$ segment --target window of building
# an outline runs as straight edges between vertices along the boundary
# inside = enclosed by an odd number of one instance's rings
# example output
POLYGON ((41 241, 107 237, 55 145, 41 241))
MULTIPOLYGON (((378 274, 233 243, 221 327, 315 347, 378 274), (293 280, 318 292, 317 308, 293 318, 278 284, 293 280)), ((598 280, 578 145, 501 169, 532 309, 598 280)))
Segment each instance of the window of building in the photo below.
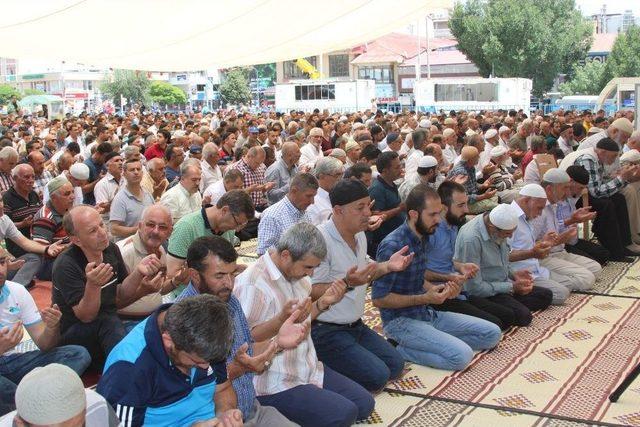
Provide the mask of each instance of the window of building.
POLYGON ((358 78, 363 79, 372 79, 379 83, 394 83, 393 72, 391 66, 364 66, 358 68, 358 78))
POLYGON ((297 85, 295 88, 295 101, 318 100, 335 100, 335 84, 327 84, 325 85, 297 85))
POLYGON ((335 55, 329 55, 329 69, 330 77, 349 77, 349 54, 337 54, 335 55))
MULTIPOLYGON (((286 61, 283 63, 284 69, 284 79, 306 79, 310 77, 296 65, 296 60, 292 60, 290 61, 286 61)), ((305 58, 312 66, 317 67, 317 56, 312 56, 314 57, 309 57, 305 58)))
POLYGON ((93 86, 93 81, 89 80, 84 80, 83 83, 83 89, 86 90, 92 90, 93 86))
POLYGON ((497 93, 498 85, 495 83, 481 83, 477 84, 435 84, 435 101, 438 102, 465 101, 488 102, 496 102, 498 98, 497 93))

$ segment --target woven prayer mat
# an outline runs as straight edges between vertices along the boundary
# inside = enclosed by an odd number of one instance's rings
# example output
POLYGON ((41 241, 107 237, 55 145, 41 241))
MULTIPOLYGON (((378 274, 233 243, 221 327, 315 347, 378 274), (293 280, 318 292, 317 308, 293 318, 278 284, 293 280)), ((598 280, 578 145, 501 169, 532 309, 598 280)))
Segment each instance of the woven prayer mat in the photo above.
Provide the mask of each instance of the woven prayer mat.
POLYGON ((597 294, 617 296, 636 298, 640 298, 640 257, 633 263, 629 263, 609 262, 599 274, 593 289, 583 292, 587 294, 597 294))
POLYGON ((540 416, 560 417, 576 421, 633 425, 640 425, 640 380, 636 381, 615 405, 606 400, 611 392, 640 360, 640 300, 635 299, 587 295, 572 295, 565 305, 552 307, 535 315, 533 323, 527 328, 516 328, 505 334, 497 349, 477 354, 468 368, 460 372, 441 371, 413 364, 409 365, 409 372, 401 379, 388 384, 387 391, 422 397, 431 397, 469 405, 485 405, 492 409, 510 410, 540 416))
POLYGON ((259 257, 256 252, 257 250, 258 240, 257 239, 253 239, 241 242, 240 246, 237 250, 238 255, 248 257, 257 258, 259 257))

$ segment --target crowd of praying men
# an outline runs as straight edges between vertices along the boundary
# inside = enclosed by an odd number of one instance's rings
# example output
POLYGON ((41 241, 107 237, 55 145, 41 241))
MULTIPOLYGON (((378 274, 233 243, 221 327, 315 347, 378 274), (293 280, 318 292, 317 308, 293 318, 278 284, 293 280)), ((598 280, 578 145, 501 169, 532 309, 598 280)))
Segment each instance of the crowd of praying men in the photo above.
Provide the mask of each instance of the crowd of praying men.
POLYGON ((402 377, 406 362, 452 371, 465 369, 479 350, 499 349, 503 331, 532 324, 534 312, 565 303, 572 293, 590 290, 607 262, 632 263, 640 253, 640 132, 633 129, 634 112, 621 110, 610 118, 602 111, 525 112, 512 110, 426 113, 368 111, 344 114, 325 111, 276 113, 221 110, 211 113, 157 113, 134 107, 125 115, 90 114, 54 119, 14 112, 0 117, 0 237, 6 244, 0 250, 0 417, 0 425, 76 425, 315 426, 348 426, 371 415, 376 395, 389 382, 402 377), (368 297, 381 316, 383 336, 363 321, 368 297), (44 308, 33 297, 51 288, 44 308), (80 378, 98 378, 96 388, 85 388, 80 378), (256 248, 253 257, 239 256, 239 248, 256 248))

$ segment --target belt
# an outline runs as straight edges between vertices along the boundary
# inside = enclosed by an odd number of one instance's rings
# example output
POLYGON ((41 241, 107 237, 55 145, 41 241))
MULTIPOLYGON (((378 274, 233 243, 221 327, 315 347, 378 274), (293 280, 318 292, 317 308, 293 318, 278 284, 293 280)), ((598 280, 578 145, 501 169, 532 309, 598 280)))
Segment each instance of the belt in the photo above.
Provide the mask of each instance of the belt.
POLYGON ((362 319, 359 319, 351 323, 346 324, 342 324, 326 322, 316 320, 311 323, 313 324, 324 325, 328 326, 339 327, 346 327, 351 328, 356 326, 362 323, 362 319))

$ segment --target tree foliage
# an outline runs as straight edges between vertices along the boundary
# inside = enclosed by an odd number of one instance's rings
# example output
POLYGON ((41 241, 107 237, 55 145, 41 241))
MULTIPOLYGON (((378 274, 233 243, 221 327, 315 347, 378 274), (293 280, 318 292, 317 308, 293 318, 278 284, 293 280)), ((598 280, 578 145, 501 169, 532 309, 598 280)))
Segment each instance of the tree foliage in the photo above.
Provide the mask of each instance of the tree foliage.
POLYGON ((605 64, 598 61, 587 60, 584 65, 576 65, 572 71, 570 79, 559 86, 560 92, 565 95, 598 95, 603 88, 602 82, 605 69, 605 64))
POLYGON ((628 28, 627 32, 619 34, 607 59, 606 64, 601 80, 601 86, 604 87, 612 79, 616 77, 635 77, 640 76, 640 27, 634 25, 628 28))
POLYGON ((568 71, 573 64, 585 57, 591 43, 592 26, 575 7, 575 0, 470 0, 465 3, 457 3, 449 23, 452 33, 458 41, 458 47, 479 69, 483 76, 493 75, 497 77, 520 77, 533 79, 534 93, 540 94, 551 87, 557 74, 568 71))
POLYGON ((116 105, 120 105, 120 96, 127 98, 128 103, 135 103, 148 104, 149 98, 149 90, 150 82, 145 72, 126 70, 114 70, 111 78, 101 85, 101 90, 113 99, 116 105))
POLYGON ((4 105, 8 104, 12 96, 16 96, 18 100, 22 98, 22 96, 17 90, 17 89, 10 85, 6 84, 0 84, 0 105, 4 105))
POLYGON ((247 71, 241 68, 231 68, 226 74, 225 80, 220 86, 220 93, 225 103, 232 104, 240 104, 238 103, 247 104, 251 99, 251 93, 247 77, 247 71))
POLYGON ((187 103, 187 98, 185 93, 181 89, 166 82, 160 81, 151 81, 149 88, 150 99, 155 103, 164 105, 185 104, 187 103))

